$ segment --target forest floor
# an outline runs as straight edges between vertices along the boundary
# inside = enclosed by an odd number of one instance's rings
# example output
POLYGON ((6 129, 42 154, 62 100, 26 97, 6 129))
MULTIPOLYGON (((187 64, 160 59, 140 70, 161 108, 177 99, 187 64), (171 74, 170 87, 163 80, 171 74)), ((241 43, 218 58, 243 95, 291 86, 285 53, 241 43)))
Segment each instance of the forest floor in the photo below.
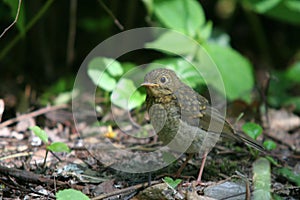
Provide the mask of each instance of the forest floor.
MULTIPOLYGON (((0 199, 55 199, 56 192, 69 188, 79 190, 92 199, 219 199, 213 193, 221 194, 223 199, 244 199, 254 195, 253 173, 253 164, 260 159, 268 160, 271 171, 271 183, 269 192, 273 198, 292 199, 300 199, 299 179, 300 175, 300 118, 284 109, 279 110, 269 109, 268 119, 270 128, 264 130, 263 134, 259 139, 271 138, 278 146, 267 155, 259 153, 245 146, 229 141, 217 143, 214 149, 209 153, 205 167, 202 179, 208 185, 200 186, 195 186, 194 181, 197 176, 201 158, 197 156, 190 160, 179 178, 182 182, 173 188, 167 180, 174 175, 184 161, 186 156, 182 155, 174 162, 157 170, 142 172, 156 158, 149 154, 161 146, 156 137, 144 137, 147 132, 148 121, 144 120, 142 125, 145 129, 131 125, 125 125, 126 133, 132 132, 134 137, 124 133, 124 129, 120 130, 116 124, 110 122, 114 119, 110 112, 98 118, 100 124, 92 126, 84 122, 74 124, 72 112, 69 106, 52 106, 19 115, 15 118, 4 120, 0 125, 0 199), (47 147, 29 128, 38 124, 46 132, 50 142, 62 142, 72 149, 70 153, 47 152, 47 147), (242 188, 228 196, 230 188, 242 188), (284 168, 289 170, 293 175, 279 171, 284 168), (127 154, 122 151, 130 149, 131 153, 127 154), (223 186, 225 193, 220 192, 223 186), (209 192, 207 188, 214 188, 209 192), (132 173, 131 170, 141 173, 132 173)), ((262 125, 266 122, 262 117, 262 125)), ((120 116, 125 114, 119 111, 120 116)))

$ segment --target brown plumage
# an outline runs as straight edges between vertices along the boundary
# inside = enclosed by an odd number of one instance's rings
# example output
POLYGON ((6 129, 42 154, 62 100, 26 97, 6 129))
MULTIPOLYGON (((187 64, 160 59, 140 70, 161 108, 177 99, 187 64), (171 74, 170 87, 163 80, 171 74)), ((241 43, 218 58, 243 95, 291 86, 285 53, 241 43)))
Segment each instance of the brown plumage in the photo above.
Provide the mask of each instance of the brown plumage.
MULTIPOLYGON (((146 87, 147 93, 146 103, 152 125, 157 133, 160 140, 171 148, 180 152, 185 152, 190 154, 199 153, 203 155, 203 160, 197 181, 200 182, 205 160, 207 154, 219 139, 220 133, 222 137, 232 138, 245 143, 261 151, 264 151, 263 147, 246 135, 238 134, 220 113, 219 111, 209 105, 207 100, 181 81, 175 73, 174 71, 167 69, 155 69, 147 74, 142 85, 146 87)), ((181 172, 184 166, 179 169, 177 176, 181 172)), ((186 161, 184 165, 188 162, 186 161)))

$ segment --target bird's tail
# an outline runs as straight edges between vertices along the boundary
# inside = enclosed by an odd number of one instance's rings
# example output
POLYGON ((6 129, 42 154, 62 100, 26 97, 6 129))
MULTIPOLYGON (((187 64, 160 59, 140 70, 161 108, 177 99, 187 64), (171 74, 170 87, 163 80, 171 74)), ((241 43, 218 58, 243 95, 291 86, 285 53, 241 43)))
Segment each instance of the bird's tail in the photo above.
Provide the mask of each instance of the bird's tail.
POLYGON ((233 134, 234 138, 238 140, 243 142, 249 146, 258 150, 263 153, 267 153, 264 147, 256 141, 248 136, 241 132, 235 132, 237 133, 233 134))

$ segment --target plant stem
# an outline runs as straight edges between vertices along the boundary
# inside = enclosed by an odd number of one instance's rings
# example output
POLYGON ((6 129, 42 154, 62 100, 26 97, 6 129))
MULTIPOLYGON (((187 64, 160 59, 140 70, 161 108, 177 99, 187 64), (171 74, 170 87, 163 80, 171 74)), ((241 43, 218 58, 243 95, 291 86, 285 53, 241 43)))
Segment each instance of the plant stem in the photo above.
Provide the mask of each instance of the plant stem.
MULTIPOLYGON (((46 12, 51 5, 54 1, 55 0, 48 0, 44 5, 39 11, 31 20, 27 25, 25 28, 24 33, 28 32, 36 23, 46 12)), ((24 34, 23 33, 19 33, 5 48, 1 51, 0 56, 0 60, 2 60, 11 49, 17 44, 24 34)))

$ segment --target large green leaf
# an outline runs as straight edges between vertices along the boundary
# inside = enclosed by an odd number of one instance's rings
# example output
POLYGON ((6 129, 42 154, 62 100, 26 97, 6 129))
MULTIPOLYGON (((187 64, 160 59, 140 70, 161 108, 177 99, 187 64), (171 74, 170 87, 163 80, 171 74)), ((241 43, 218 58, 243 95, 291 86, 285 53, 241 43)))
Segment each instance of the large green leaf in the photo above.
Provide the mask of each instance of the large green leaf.
POLYGON ((244 1, 247 2, 255 11, 260 13, 264 13, 271 9, 281 2, 283 0, 248 0, 244 1))
POLYGON ((189 55, 193 55, 197 50, 198 46, 197 42, 190 38, 182 34, 172 30, 165 32, 161 35, 154 41, 152 42, 146 43, 145 48, 156 49, 154 50, 160 51, 167 54, 189 55))
POLYGON ((69 147, 67 146, 68 145, 62 142, 55 142, 51 143, 48 147, 47 145, 47 149, 53 152, 63 152, 70 153, 71 151, 69 147))
POLYGON ((197 31, 197 38, 198 36, 197 41, 199 41, 201 43, 207 41, 205 40, 209 39, 212 33, 213 25, 212 21, 209 21, 197 31))
POLYGON ((111 102, 116 105, 126 110, 130 110, 139 106, 142 105, 145 100, 146 95, 144 94, 142 94, 138 91, 136 86, 135 86, 133 81, 128 79, 122 78, 118 83, 116 88, 113 92, 111 96, 111 102))
POLYGON ((89 62, 88 67, 88 74, 94 83, 96 85, 107 91, 111 91, 115 88, 116 84, 116 81, 114 77, 119 76, 123 74, 123 70, 120 63, 117 61, 113 59, 101 57, 96 57, 89 62))
POLYGON ((117 61, 113 59, 104 57, 95 57, 89 62, 88 67, 90 69, 95 69, 101 71, 106 71, 106 70, 111 74, 109 75, 115 76, 119 76, 123 74, 123 70, 121 64, 117 61))
POLYGON ((285 77, 290 81, 294 82, 295 83, 300 83, 300 61, 298 62, 297 62, 290 67, 285 73, 285 77))
POLYGON ((69 199, 76 200, 89 200, 88 196, 87 196, 81 192, 77 190, 71 189, 63 189, 65 190, 61 190, 56 193, 56 196, 57 200, 65 200, 69 199))
POLYGON ((102 71, 100 71, 96 69, 88 69, 88 74, 90 78, 91 78, 95 85, 96 85, 107 91, 111 91, 115 88, 116 84, 116 80, 108 74, 102 71))
POLYGON ((253 71, 251 63, 248 60, 233 49, 229 47, 226 47, 210 43, 206 43, 205 47, 210 56, 217 66, 223 80, 227 97, 227 98, 231 100, 238 99, 242 99, 248 102, 252 99, 250 99, 251 90, 253 89, 254 83, 253 71))
POLYGON ((38 136, 46 145, 48 142, 48 136, 46 132, 39 127, 37 126, 33 126, 29 128, 29 129, 33 131, 36 136, 38 136))
POLYGON ((153 7, 155 16, 159 19, 159 21, 163 24, 168 28, 174 29, 190 36, 194 37, 197 31, 205 22, 205 16, 203 10, 201 6, 197 1, 193 0, 154 0, 153 2, 154 6, 153 7))
POLYGON ((290 0, 284 0, 286 1, 281 1, 281 3, 276 6, 272 9, 269 11, 265 14, 276 19, 293 24, 300 25, 300 1, 290 0))
POLYGON ((296 89, 300 83, 300 62, 296 62, 286 70, 284 71, 273 71, 272 73, 272 77, 276 77, 270 80, 270 85, 268 93, 268 103, 271 105, 277 107, 294 105, 296 111, 300 112, 300 96, 294 94, 298 94, 297 93, 296 89))
POLYGON ((293 24, 295 24, 299 25, 300 23, 300 1, 298 0, 247 0, 242 2, 248 6, 256 12, 266 15, 279 20, 293 24))

